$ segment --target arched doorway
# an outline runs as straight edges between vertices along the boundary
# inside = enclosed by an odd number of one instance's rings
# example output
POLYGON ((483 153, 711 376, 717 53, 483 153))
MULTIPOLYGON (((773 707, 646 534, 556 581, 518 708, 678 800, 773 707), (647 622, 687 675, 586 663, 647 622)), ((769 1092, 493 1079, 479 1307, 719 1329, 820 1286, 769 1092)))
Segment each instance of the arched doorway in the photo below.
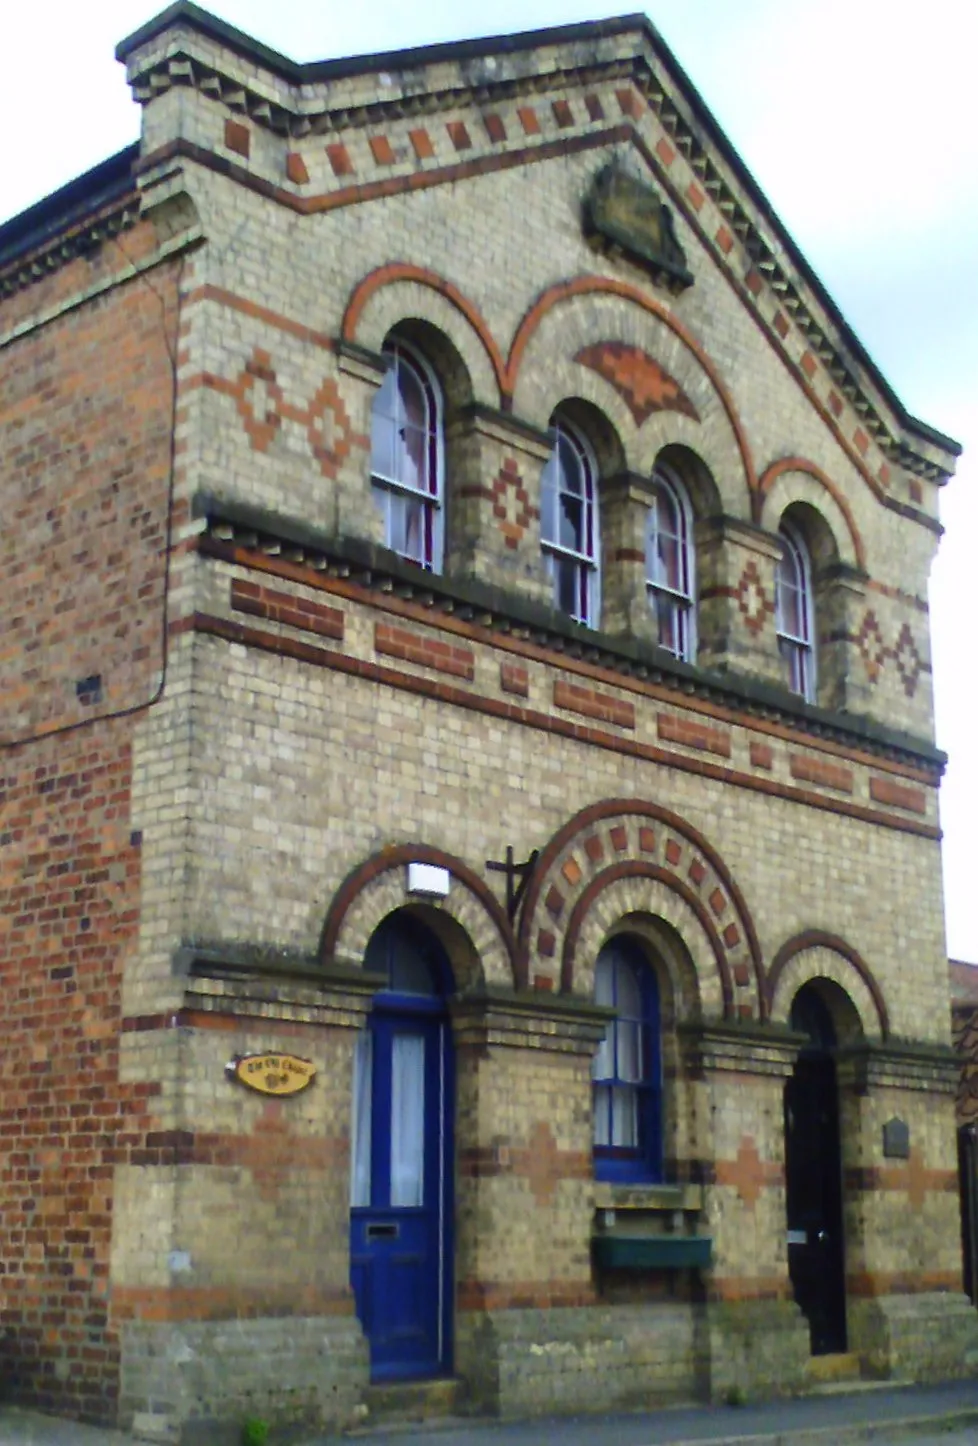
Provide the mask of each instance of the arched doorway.
POLYGON ((790 1013, 791 1028, 806 1036, 784 1094, 787 1231, 789 1273, 796 1301, 808 1321, 813 1355, 845 1351, 847 1343, 839 1104, 835 1059, 836 1031, 831 1012, 816 982, 805 984, 796 994, 790 1013))
POLYGON ((357 1312, 370 1345, 372 1379, 403 1379, 439 1375, 451 1368, 451 1339, 453 1174, 452 1157, 454 1080, 451 1035, 446 999, 453 986, 449 961, 435 934, 409 912, 399 911, 382 921, 366 947, 365 968, 386 976, 389 985, 376 995, 367 1026, 357 1041, 354 1072, 354 1103, 351 1156, 351 1280, 357 1312))

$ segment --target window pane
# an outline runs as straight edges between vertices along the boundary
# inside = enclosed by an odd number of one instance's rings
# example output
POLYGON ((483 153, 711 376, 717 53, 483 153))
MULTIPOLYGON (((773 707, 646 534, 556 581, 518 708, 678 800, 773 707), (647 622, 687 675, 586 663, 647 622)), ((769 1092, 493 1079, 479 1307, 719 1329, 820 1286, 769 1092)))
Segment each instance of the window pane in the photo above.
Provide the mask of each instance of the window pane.
POLYGON ((369 1206, 371 1202, 371 1171, 372 1037, 367 1029, 357 1036, 354 1054, 352 1138, 351 1143, 351 1207, 369 1206))
POLYGON ((619 1148, 638 1149, 638 1101, 637 1090, 624 1088, 615 1088, 612 1092, 612 1145, 619 1148))
POLYGON ((541 477, 541 539, 546 542, 557 542, 557 522, 560 463, 556 447, 544 467, 541 477))
POLYGON ((641 991, 635 971, 627 960, 619 958, 616 965, 616 1002, 619 1013, 623 1018, 640 1019, 642 1015, 641 991))
POLYGON ((555 585, 555 605, 562 611, 575 618, 579 616, 579 565, 570 559, 562 557, 554 557, 555 585))
POLYGON ((371 466, 373 474, 385 477, 395 477, 395 463, 397 432, 396 407, 396 377, 392 368, 387 373, 373 403, 371 437, 371 466))
POLYGON ((654 598, 658 627, 658 643, 675 656, 681 656, 682 651, 681 644, 680 615, 679 608, 674 600, 662 594, 657 594, 654 598))
POLYGON ((608 1146, 612 1144, 610 1124, 612 1090, 606 1086, 600 1085, 595 1088, 594 1095, 594 1121, 593 1126, 594 1144, 600 1146, 608 1146))
POLYGON ((424 1174, 424 1039, 419 1035, 398 1034, 392 1041, 391 1072, 391 1161, 390 1204, 395 1207, 418 1207, 423 1204, 424 1174))
POLYGON ((585 544, 583 515, 584 510, 581 498, 565 493, 561 494, 559 501, 559 535, 557 539, 560 545, 576 552, 586 552, 585 544))
POLYGON ((616 1026, 617 1046, 617 1064, 616 1075, 619 1080, 630 1083, 640 1082, 642 1075, 641 1027, 639 1022, 619 1019, 616 1026))

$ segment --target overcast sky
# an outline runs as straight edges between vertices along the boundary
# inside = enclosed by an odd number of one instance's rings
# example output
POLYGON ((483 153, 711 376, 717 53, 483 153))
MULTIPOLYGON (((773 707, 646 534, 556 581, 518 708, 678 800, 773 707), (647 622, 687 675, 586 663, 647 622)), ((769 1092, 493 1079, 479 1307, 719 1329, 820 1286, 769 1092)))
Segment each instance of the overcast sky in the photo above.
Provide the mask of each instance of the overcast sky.
MULTIPOLYGON (((974 64, 978 49, 978 4, 970 0, 756 0, 653 0, 649 13, 856 332, 911 411, 964 443, 968 450, 942 500, 946 536, 930 583, 940 745, 952 755, 942 794, 949 952, 978 963, 978 911, 971 913, 971 894, 978 889, 978 753, 973 736, 976 710, 975 573, 968 545, 978 537, 978 126, 974 119, 974 64)), ((0 219, 7 218, 138 136, 139 116, 113 54, 115 44, 162 7, 151 0, 102 0, 16 4, 4 7, 0 76, 0 219)), ((498 0, 490 7, 459 7, 457 0, 346 0, 212 0, 208 8, 266 44, 303 61, 615 15, 629 7, 592 0, 498 0)))

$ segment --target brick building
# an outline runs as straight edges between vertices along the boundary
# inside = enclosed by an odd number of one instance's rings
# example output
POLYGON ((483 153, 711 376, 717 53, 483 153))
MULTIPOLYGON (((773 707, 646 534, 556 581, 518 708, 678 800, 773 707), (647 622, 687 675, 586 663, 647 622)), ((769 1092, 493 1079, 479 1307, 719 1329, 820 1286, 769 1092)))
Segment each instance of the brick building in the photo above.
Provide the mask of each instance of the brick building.
POLYGON ((954 1116, 926 591, 955 444, 906 413, 853 335, 652 26, 634 18, 355 60, 298 66, 182 2, 119 46, 143 120, 140 142, 0 229, 1 961, 5 986, 1 1178, 4 1368, 18 1400, 135 1426, 148 1439, 213 1440, 247 1415, 345 1425, 370 1408, 372 1381, 453 1379, 471 1409, 509 1413, 801 1389, 820 1369, 930 1378, 974 1368, 975 1316, 961 1291, 954 1116))

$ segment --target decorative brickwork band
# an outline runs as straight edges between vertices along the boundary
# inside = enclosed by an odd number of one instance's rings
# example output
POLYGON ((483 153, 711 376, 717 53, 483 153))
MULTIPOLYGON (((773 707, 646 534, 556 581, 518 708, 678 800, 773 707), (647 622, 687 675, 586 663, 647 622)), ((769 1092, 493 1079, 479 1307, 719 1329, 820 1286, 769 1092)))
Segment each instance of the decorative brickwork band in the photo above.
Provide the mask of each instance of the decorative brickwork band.
POLYGON ((889 645, 885 642, 881 626, 874 611, 870 608, 866 613, 855 641, 863 661, 867 677, 872 684, 877 682, 886 663, 892 660, 900 677, 907 698, 915 695, 921 673, 930 671, 930 667, 922 660, 908 622, 904 622, 894 645, 889 645))
POLYGON ((507 548, 515 551, 532 522, 539 519, 539 510, 533 505, 518 466, 513 458, 506 457, 490 489, 493 514, 498 523, 507 548))
MULTIPOLYGON (((249 361, 233 381, 207 373, 196 379, 196 384, 206 386, 232 398, 252 446, 256 451, 267 452, 286 421, 303 429, 311 453, 325 477, 335 481, 341 465, 355 447, 367 449, 367 438, 354 432, 335 377, 324 379, 310 400, 302 405, 287 401, 268 352, 255 346, 249 361)), ((186 392, 194 386, 191 380, 183 385, 186 392)))
POLYGON ((574 359, 594 371, 613 386, 628 406, 637 426, 641 426, 653 412, 677 411, 699 423, 700 417, 694 405, 678 382, 653 358, 641 348, 618 341, 606 341, 586 346, 577 352, 574 359))
POLYGON ((748 1211, 752 1213, 762 1190, 784 1185, 784 1169, 780 1162, 761 1160, 754 1136, 746 1134, 742 1137, 736 1159, 732 1161, 716 1160, 714 1168, 714 1178, 717 1185, 735 1189, 740 1199, 748 1211))

